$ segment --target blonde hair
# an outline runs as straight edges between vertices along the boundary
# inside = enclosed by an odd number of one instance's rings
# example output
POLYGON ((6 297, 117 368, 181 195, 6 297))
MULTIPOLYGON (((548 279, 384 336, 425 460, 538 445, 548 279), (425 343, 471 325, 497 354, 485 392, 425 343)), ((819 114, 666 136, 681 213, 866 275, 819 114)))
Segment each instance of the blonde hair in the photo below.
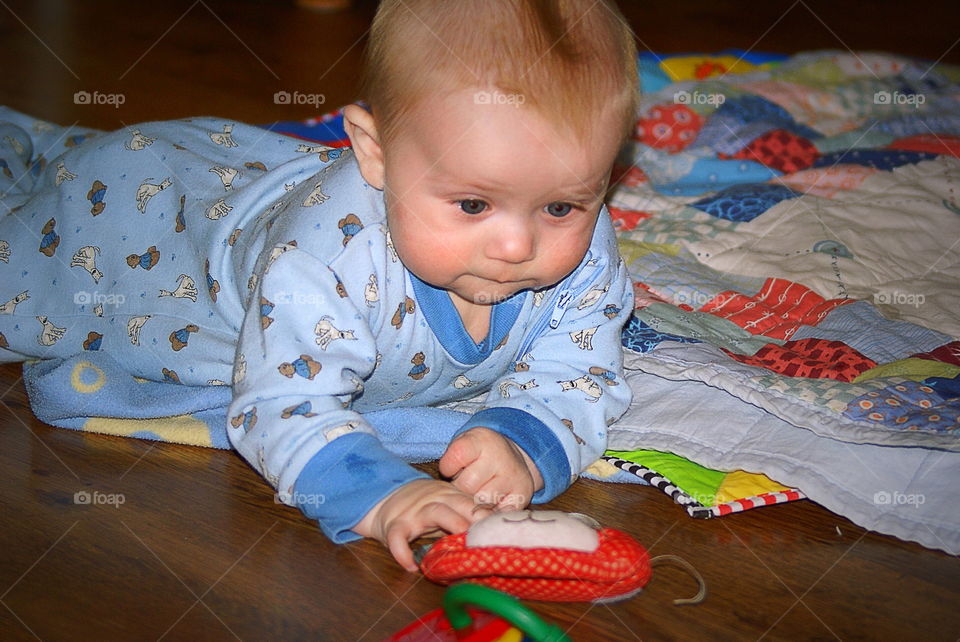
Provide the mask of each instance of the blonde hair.
POLYGON ((611 108, 620 110, 624 137, 633 131, 637 99, 636 48, 631 30, 612 0, 397 0, 382 0, 373 22, 366 56, 363 93, 377 121, 381 142, 393 140, 405 117, 429 96, 465 89, 494 89, 508 96, 521 97, 524 105, 533 108, 557 128, 581 137, 588 135, 601 113, 611 108))

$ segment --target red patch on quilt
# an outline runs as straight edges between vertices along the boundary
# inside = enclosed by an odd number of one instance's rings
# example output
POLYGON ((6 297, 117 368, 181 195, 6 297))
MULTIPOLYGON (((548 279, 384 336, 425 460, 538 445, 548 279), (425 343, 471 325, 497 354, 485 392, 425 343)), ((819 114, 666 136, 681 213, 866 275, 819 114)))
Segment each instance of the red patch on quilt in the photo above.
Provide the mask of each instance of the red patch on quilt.
POLYGON ((808 140, 782 129, 776 129, 760 136, 734 155, 719 155, 726 158, 757 161, 769 167, 788 174, 810 167, 819 155, 818 149, 808 140))
POLYGON ((608 206, 612 222, 615 230, 620 231, 628 231, 634 229, 638 223, 642 220, 650 218, 652 214, 646 212, 616 208, 617 207, 608 206))
POLYGON ((852 301, 848 299, 825 299, 805 286, 785 279, 768 278, 758 294, 752 297, 733 291, 721 292, 703 306, 700 311, 727 319, 753 334, 760 334, 779 339, 789 339, 800 325, 817 325, 831 310, 852 301))
POLYGON ((913 151, 949 155, 960 158, 960 137, 945 135, 922 134, 898 139, 890 143, 887 147, 892 149, 913 151))
POLYGON ((931 351, 924 353, 911 355, 911 358, 917 358, 943 362, 957 366, 960 366, 960 341, 953 341, 931 351))
POLYGON ((648 111, 648 116, 637 121, 634 138, 652 147, 673 152, 679 152, 693 142, 703 125, 702 117, 684 104, 664 104, 655 106, 648 111))
POLYGON ((876 362, 866 357, 843 342, 812 338, 795 341, 788 341, 784 345, 768 344, 751 357, 723 350, 732 358, 742 363, 763 367, 780 374, 793 377, 824 379, 831 379, 843 382, 850 382, 862 373, 876 366, 876 362))

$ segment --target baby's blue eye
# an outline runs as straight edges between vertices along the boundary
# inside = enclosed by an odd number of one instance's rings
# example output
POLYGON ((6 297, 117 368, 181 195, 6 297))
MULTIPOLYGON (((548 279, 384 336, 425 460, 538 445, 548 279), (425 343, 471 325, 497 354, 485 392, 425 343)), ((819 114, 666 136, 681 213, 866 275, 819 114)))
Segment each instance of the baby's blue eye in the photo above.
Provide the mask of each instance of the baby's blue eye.
POLYGON ((545 208, 548 214, 554 217, 560 218, 568 215, 573 209, 572 205, 568 203, 559 202, 555 202, 550 204, 545 208))
POLYGON ((458 202, 462 211, 468 214, 474 215, 482 213, 487 208, 487 204, 483 201, 478 199, 465 199, 458 202))

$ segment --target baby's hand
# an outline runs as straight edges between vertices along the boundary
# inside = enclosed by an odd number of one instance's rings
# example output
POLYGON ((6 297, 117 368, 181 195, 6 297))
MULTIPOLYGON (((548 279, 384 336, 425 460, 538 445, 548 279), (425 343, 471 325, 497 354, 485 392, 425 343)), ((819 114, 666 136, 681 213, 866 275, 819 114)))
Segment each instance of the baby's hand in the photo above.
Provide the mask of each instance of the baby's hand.
POLYGON ((465 432, 452 441, 439 461, 439 470, 441 474, 453 480, 453 485, 476 498, 477 503, 494 505, 499 509, 522 509, 528 505, 534 493, 543 487, 543 481, 538 469, 528 455, 511 440, 488 428, 476 427, 465 432))
POLYGON ((477 506, 471 496, 462 492, 447 482, 430 479, 418 479, 403 485, 373 507, 353 529, 358 534, 376 539, 386 545, 399 564, 409 571, 414 572, 418 570, 409 543, 421 536, 440 530, 450 533, 459 533, 464 531, 474 522, 490 514, 491 510, 487 507, 477 506))

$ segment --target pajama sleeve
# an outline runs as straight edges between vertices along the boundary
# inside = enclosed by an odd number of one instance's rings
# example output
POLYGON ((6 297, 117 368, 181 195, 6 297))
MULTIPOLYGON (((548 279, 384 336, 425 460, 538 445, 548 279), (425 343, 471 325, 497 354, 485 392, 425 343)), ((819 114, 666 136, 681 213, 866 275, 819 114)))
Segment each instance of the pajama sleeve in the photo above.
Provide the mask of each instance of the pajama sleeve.
POLYGON ((605 208, 601 214, 591 247, 579 268, 541 301, 541 309, 517 357, 517 367, 495 382, 486 402, 486 408, 478 412, 459 429, 458 434, 475 427, 487 427, 511 439, 528 454, 538 467, 545 486, 533 496, 532 502, 544 503, 564 491, 580 472, 600 457, 606 448, 608 426, 625 412, 631 400, 631 392, 623 377, 621 330, 633 309, 632 283, 617 250, 612 228, 605 208))
POLYGON ((377 349, 367 316, 373 313, 347 296, 342 281, 325 262, 292 245, 278 245, 262 255, 264 266, 250 298, 240 335, 234 371, 234 397, 229 412, 228 432, 233 446, 275 487, 282 502, 297 506, 309 517, 318 520, 323 531, 337 543, 360 537, 350 529, 379 501, 401 485, 425 476, 388 451, 362 416, 349 408, 351 399, 363 392, 363 381, 375 368, 377 349))

